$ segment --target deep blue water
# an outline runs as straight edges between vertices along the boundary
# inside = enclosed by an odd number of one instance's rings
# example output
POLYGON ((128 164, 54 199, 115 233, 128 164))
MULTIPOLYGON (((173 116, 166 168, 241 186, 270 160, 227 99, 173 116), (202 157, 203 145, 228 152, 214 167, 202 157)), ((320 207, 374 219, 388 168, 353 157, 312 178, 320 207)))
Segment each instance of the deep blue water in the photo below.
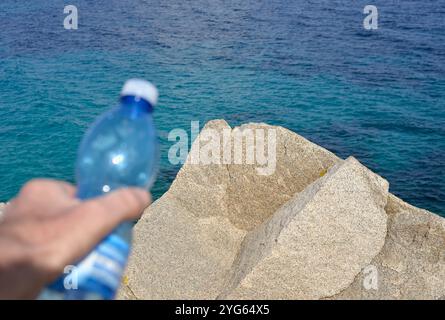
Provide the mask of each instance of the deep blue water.
POLYGON ((414 205, 445 215, 445 1, 404 1, 378 0, 371 2, 379 8, 379 30, 364 31, 362 10, 369 1, 206 0, 190 1, 94 0, 72 0, 79 10, 79 29, 68 31, 63 28, 65 1, 25 1, 1 0, 0 6, 0 200, 5 201, 14 196, 25 181, 34 177, 43 176, 73 181, 76 149, 83 133, 94 117, 115 103, 122 84, 129 77, 142 77, 156 82, 162 95, 155 116, 162 144, 161 174, 153 190, 156 198, 167 190, 178 169, 166 160, 170 143, 166 136, 172 128, 189 129, 191 120, 200 120, 202 125, 209 119, 224 118, 232 125, 255 121, 285 126, 343 157, 353 155, 366 165, 389 180, 391 191, 414 205))

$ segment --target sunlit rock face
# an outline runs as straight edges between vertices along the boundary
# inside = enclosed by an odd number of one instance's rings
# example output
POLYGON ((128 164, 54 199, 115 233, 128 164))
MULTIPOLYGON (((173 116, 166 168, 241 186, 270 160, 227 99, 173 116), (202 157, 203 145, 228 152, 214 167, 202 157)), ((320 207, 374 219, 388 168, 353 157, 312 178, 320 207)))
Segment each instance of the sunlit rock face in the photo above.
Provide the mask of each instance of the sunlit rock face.
MULTIPOLYGON (((362 165, 353 156, 343 161, 327 150, 282 127, 251 123, 232 129, 223 119, 208 122, 193 144, 186 162, 167 193, 148 208, 134 229, 134 245, 122 288, 117 297, 123 299, 372 299, 437 298, 445 297, 445 219, 424 210, 410 206, 388 192, 388 182, 362 165), (272 150, 267 150, 267 155, 274 153, 273 173, 261 174, 258 169, 262 164, 230 161, 201 162, 193 158, 208 147, 212 136, 220 140, 212 146, 221 149, 217 153, 222 157, 227 148, 234 152, 235 141, 240 133, 244 134, 257 131, 273 132, 276 140, 272 150)), ((249 149, 243 147, 242 154, 245 161, 249 149)))

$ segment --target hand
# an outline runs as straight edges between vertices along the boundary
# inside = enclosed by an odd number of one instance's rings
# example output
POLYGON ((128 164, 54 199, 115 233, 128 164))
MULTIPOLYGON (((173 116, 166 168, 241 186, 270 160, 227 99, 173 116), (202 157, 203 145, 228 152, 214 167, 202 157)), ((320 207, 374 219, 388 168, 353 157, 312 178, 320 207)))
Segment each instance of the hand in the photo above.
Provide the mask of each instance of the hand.
POLYGON ((68 183, 52 180, 39 179, 28 182, 21 190, 17 197, 10 202, 5 208, 4 216, 0 224, 0 299, 28 299, 35 298, 44 286, 52 282, 62 273, 65 266, 75 263, 93 249, 97 243, 101 240, 123 221, 139 218, 142 212, 151 202, 151 196, 143 189, 131 188, 118 190, 107 195, 83 202, 75 198, 75 188, 68 183))

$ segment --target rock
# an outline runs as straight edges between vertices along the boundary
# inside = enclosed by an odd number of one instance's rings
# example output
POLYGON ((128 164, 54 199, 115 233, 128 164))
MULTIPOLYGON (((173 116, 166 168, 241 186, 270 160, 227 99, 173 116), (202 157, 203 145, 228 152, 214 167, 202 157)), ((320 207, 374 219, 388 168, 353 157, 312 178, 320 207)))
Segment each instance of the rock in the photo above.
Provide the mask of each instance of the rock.
POLYGON ((168 192, 149 207, 134 229, 134 246, 127 270, 128 287, 119 293, 119 298, 128 297, 128 288, 136 299, 215 299, 222 291, 246 233, 262 223, 277 210, 280 206, 321 176, 340 159, 330 152, 312 143, 300 136, 286 129, 262 124, 248 124, 232 130, 224 120, 216 120, 208 123, 194 143, 186 163, 182 167, 168 192), (203 131, 211 129, 221 134, 224 130, 230 134, 228 141, 221 140, 220 146, 226 146, 234 140, 237 134, 258 129, 275 131, 276 136, 276 168, 272 175, 259 175, 256 165, 242 164, 193 164, 191 157, 198 149, 198 141, 205 146, 203 131))
POLYGON ((5 203, 0 203, 0 222, 2 221, 4 209, 5 207, 5 203))
POLYGON ((137 298, 132 291, 128 284, 122 283, 118 293, 118 298, 122 300, 133 300, 137 299, 137 298))
POLYGON ((355 277, 379 252, 383 246, 386 234, 387 215, 384 210, 387 199, 388 185, 387 181, 368 170, 352 157, 335 166, 324 176, 309 186, 282 207, 270 218, 246 236, 239 255, 232 268, 233 272, 226 290, 220 297, 226 299, 320 299, 340 292, 353 283, 355 277))
MULTIPOLYGON (((215 120, 208 123, 194 143, 186 162, 179 172, 168 192, 147 209, 144 215, 136 225, 133 249, 119 298, 128 299, 445 299, 445 219, 427 211, 416 208, 388 193, 388 183, 351 157, 343 161, 330 152, 286 129, 264 124, 249 124, 231 129, 224 120, 215 120), (194 162, 212 140, 218 147, 218 157, 228 149, 234 154, 233 142, 239 136, 256 130, 273 133, 276 137, 276 163, 266 167, 275 169, 267 176, 264 166, 258 168, 258 163, 248 164, 221 163, 211 151, 210 163, 194 162), (221 133, 216 142, 210 138, 221 133)), ((267 156, 275 150, 267 148, 267 156)), ((246 159, 247 153, 243 151, 242 156, 246 159)))
POLYGON ((445 219, 425 210, 411 206, 393 195, 389 195, 386 211, 388 215, 388 232, 385 244, 380 253, 370 264, 373 268, 361 272, 351 286, 333 298, 340 299, 445 299, 445 219), (374 286, 371 281, 375 281, 374 286))
POLYGON ((226 217, 221 216, 197 217, 182 207, 180 202, 168 193, 159 200, 151 208, 135 227, 135 240, 127 274, 129 286, 134 295, 139 298, 162 299, 203 299, 216 297, 223 283, 223 275, 230 267, 245 232, 234 227, 226 217))
MULTIPOLYGON (((340 159, 330 152, 310 142, 304 138, 284 128, 262 124, 246 124, 231 130, 231 141, 233 145, 234 135, 248 131, 263 130, 266 135, 268 130, 275 131, 276 135, 276 164, 274 173, 270 175, 258 175, 258 165, 244 164, 212 165, 198 165, 190 164, 190 156, 184 166, 179 172, 168 193, 172 195, 189 211, 200 217, 217 216, 226 216, 235 227, 244 230, 250 230, 260 224, 296 193, 301 191, 307 186, 322 175, 340 159)), ((215 120, 208 123, 202 131, 215 130, 220 133, 231 128, 224 120, 215 120)), ((193 154, 196 148, 196 141, 189 153, 193 154)), ((202 132, 198 138, 202 138, 202 132)), ((224 145, 222 139, 220 145, 224 145)))

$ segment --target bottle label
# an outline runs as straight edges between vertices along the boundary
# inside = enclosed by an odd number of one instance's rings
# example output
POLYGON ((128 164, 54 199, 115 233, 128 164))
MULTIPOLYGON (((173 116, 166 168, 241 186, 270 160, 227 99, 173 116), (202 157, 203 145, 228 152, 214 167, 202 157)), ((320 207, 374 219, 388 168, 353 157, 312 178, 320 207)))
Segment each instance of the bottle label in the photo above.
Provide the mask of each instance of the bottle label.
POLYGON ((59 293, 58 299, 113 299, 115 294, 119 287, 122 275, 124 271, 129 253, 129 243, 116 233, 113 233, 108 236, 87 256, 76 266, 72 270, 68 275, 63 275, 54 283, 49 287, 54 291, 59 293))
POLYGON ((78 266, 79 289, 98 293, 106 299, 112 299, 115 293, 118 289, 120 285, 121 277, 124 271, 129 253, 129 245, 121 237, 116 234, 111 234, 100 243, 78 266))

